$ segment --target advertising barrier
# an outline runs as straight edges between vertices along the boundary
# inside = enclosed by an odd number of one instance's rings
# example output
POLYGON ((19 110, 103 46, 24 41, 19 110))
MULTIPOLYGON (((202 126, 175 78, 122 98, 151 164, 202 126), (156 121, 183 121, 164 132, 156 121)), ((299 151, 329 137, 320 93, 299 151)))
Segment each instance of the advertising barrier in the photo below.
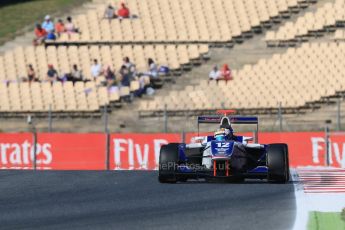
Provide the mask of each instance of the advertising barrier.
POLYGON ((179 142, 181 137, 177 134, 112 134, 110 137, 110 169, 121 170, 121 169, 128 170, 152 170, 156 169, 159 161, 159 154, 161 145, 174 142, 179 142))
POLYGON ((106 161, 106 134, 67 134, 57 133, 53 134, 43 133, 37 135, 38 142, 42 147, 43 155, 37 157, 37 167, 44 169, 65 170, 104 170, 106 161))
MULTIPOLYGON (((35 134, 29 133, 8 134, 4 133, 0 135, 0 169, 27 169, 50 170, 150 170, 157 169, 159 158, 159 153, 161 145, 171 142, 181 142, 181 134, 112 134, 108 135, 103 133, 89 134, 42 133, 38 133, 35 138, 35 134)), ((259 142, 264 144, 273 143, 287 143, 289 147, 290 167, 307 166, 326 166, 326 154, 325 133, 321 132, 287 132, 285 133, 259 133, 259 142)), ((328 147, 329 155, 329 162, 330 166, 345 168, 345 134, 339 134, 335 135, 330 134, 328 147)), ((188 143, 195 134, 189 133, 184 137, 188 143)), ((246 133, 245 136, 252 136, 252 134, 246 133)))
POLYGON ((29 169, 33 168, 34 154, 36 151, 36 156, 40 157, 40 155, 43 155, 43 149, 40 144, 36 144, 36 147, 39 147, 40 151, 35 150, 34 144, 34 140, 33 135, 29 133, 14 134, 10 134, 0 133, 0 169, 19 169, 17 168, 25 169, 29 169))

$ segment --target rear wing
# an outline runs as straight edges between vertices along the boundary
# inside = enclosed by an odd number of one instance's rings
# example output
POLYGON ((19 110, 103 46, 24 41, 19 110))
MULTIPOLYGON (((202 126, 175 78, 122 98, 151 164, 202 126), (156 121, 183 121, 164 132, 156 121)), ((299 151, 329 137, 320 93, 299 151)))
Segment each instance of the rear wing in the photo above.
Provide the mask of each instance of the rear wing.
MULTIPOLYGON (((254 117, 236 116, 228 116, 228 118, 231 124, 258 124, 258 117, 254 117)), ((220 116, 216 115, 214 116, 199 116, 198 119, 198 124, 203 123, 220 123, 223 117, 224 116, 220 116)))
MULTIPOLYGON (((254 142, 257 143, 258 141, 258 136, 259 128, 258 124, 259 122, 258 117, 252 116, 226 116, 229 120, 231 124, 251 124, 256 125, 256 128, 254 136, 254 142)), ((215 115, 211 115, 207 116, 198 116, 197 121, 198 131, 198 135, 199 133, 199 124, 220 124, 220 123, 224 117, 225 116, 215 115)))

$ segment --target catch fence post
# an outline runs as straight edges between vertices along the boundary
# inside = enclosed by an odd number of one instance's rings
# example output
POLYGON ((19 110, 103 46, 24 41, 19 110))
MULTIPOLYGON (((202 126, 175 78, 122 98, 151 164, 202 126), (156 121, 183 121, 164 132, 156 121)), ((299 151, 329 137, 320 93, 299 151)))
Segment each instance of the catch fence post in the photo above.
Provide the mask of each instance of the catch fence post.
POLYGON ((29 130, 30 130, 32 134, 33 144, 33 148, 32 165, 32 169, 35 170, 37 169, 37 137, 37 131, 33 120, 30 114, 27 118, 27 122, 29 126, 29 130))
POLYGON ((337 101, 337 131, 340 131, 341 129, 341 103, 339 98, 337 101))
POLYGON ((329 130, 329 126, 327 125, 331 122, 328 120, 326 121, 325 132, 325 162, 326 166, 330 166, 330 148, 329 144, 330 146, 329 135, 330 135, 329 130))
POLYGON ((165 104, 164 107, 164 116, 163 114, 164 118, 164 130, 166 134, 168 131, 168 121, 167 108, 167 104, 165 104))
POLYGON ((105 166, 106 170, 110 170, 110 138, 109 127, 108 110, 108 105, 105 105, 103 110, 104 126, 104 132, 106 136, 106 159, 105 166))
POLYGON ((49 104, 48 119, 48 130, 50 134, 52 131, 52 106, 53 105, 49 104))
POLYGON ((106 132, 106 163, 105 161, 106 165, 106 170, 110 170, 110 134, 109 132, 110 131, 106 132))
POLYGON ((181 143, 185 143, 185 133, 186 132, 182 131, 181 136, 181 143))
POLYGON ((283 103, 279 102, 278 112, 279 126, 279 131, 282 132, 283 130, 283 126, 282 111, 282 104, 283 103))
POLYGON ((33 131, 33 140, 34 144, 33 148, 34 146, 33 151, 33 170, 36 170, 37 168, 37 133, 35 127, 32 128, 34 128, 33 131))
POLYGON ((109 131, 108 127, 109 123, 108 114, 108 105, 105 105, 103 111, 104 125, 104 129, 105 133, 108 133, 109 131))

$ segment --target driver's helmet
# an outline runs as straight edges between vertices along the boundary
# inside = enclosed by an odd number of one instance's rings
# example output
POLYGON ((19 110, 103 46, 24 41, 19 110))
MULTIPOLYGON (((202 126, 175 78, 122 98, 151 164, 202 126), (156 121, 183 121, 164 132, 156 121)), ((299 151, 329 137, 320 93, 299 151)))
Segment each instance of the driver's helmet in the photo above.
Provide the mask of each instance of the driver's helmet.
POLYGON ((214 134, 215 139, 218 141, 224 141, 229 134, 230 134, 230 130, 225 128, 221 128, 217 130, 216 130, 214 134))

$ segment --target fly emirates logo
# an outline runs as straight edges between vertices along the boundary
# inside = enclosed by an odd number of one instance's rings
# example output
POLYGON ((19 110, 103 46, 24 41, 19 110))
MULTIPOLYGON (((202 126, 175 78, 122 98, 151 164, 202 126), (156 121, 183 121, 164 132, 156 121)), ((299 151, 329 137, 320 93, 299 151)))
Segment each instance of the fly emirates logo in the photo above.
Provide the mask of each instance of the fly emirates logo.
MULTIPOLYGON (((329 147, 329 162, 331 166, 340 166, 345 169, 345 142, 338 142, 332 141, 330 138, 329 147)), ((312 145, 312 149, 313 163, 318 164, 323 164, 322 159, 324 159, 325 153, 325 139, 321 137, 312 137, 311 139, 312 145)))
POLYGON ((161 146, 168 143, 168 141, 164 139, 155 139, 151 140, 146 143, 137 144, 134 140, 129 138, 130 139, 113 139, 114 148, 113 150, 114 156, 115 170, 127 169, 131 170, 136 169, 156 169, 159 161, 159 155, 161 146), (122 167, 125 160, 129 167, 122 167), (149 167, 149 161, 155 161, 152 162, 154 166, 149 167), (139 165, 139 168, 135 167, 135 165, 139 165))
MULTIPOLYGON (((34 153, 35 151, 34 144, 27 140, 22 143, 0 143, 0 166, 3 168, 24 167, 28 167, 32 166, 32 162, 34 161, 34 153)), ((52 161, 52 157, 51 144, 45 143, 36 143, 36 161, 37 165, 44 166, 49 165, 52 161)))

